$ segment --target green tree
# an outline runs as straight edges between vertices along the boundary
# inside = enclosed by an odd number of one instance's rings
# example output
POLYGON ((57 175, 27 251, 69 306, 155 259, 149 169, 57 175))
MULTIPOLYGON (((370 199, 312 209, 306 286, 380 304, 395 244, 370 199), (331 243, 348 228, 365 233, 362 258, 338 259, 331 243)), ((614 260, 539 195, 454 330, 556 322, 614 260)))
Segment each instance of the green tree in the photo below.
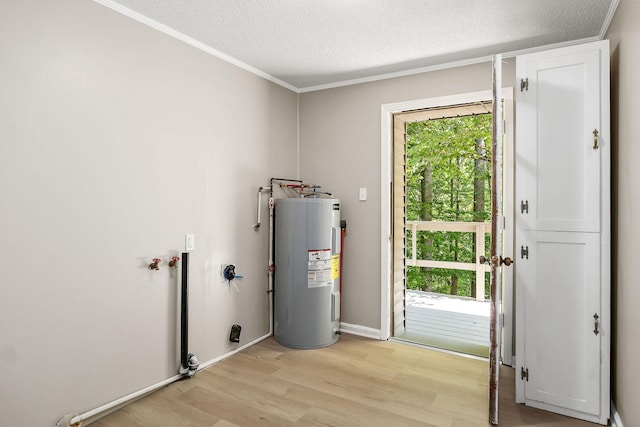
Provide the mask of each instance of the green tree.
MULTIPOLYGON (((490 169, 491 153, 485 146, 485 141, 491 141, 492 122, 490 114, 478 115, 422 121, 407 124, 407 150, 406 173, 407 220, 426 221, 490 221, 490 169)), ((476 257, 474 233, 440 232, 420 232, 417 241, 417 248, 411 248, 410 230, 408 230, 409 251, 416 250, 417 258, 447 261, 474 262, 476 257)), ((407 267, 407 288, 467 296, 475 296, 475 273, 471 271, 407 267)))

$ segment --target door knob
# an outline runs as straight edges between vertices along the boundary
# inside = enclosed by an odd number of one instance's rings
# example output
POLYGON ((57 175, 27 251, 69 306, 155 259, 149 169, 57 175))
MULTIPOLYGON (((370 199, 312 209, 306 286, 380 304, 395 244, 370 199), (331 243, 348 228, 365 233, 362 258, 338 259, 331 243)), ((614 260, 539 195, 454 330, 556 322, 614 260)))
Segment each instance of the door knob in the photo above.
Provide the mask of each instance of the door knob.
POLYGON ((500 257, 500 264, 503 265, 510 266, 513 262, 511 258, 510 257, 506 257, 504 258, 500 257))
MULTIPOLYGON (((504 265, 509 266, 513 263, 512 259, 509 257, 500 257, 500 265, 504 265)), ((478 261, 482 264, 490 264, 490 259, 486 258, 486 257, 482 255, 478 257, 478 261)))

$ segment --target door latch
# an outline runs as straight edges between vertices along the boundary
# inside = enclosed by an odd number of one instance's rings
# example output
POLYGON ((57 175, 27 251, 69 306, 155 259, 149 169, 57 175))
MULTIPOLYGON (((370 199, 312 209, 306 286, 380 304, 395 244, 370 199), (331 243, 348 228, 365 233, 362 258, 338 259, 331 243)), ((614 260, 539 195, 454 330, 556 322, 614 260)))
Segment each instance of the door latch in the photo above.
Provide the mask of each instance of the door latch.
POLYGON ((594 320, 594 329, 593 331, 596 336, 599 334, 599 317, 597 313, 596 312, 593 316, 594 320))

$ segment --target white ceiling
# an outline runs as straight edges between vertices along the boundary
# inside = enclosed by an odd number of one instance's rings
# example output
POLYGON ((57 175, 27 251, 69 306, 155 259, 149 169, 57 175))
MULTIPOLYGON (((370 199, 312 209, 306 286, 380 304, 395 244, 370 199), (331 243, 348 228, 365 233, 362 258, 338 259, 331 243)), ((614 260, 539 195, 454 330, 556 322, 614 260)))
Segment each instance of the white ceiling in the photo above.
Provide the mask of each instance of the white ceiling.
POLYGON ((376 79, 391 74, 408 74, 427 68, 460 61, 478 60, 495 53, 509 54, 542 46, 603 38, 619 0, 252 0, 95 0, 256 73, 297 91, 336 86, 350 82, 376 79))

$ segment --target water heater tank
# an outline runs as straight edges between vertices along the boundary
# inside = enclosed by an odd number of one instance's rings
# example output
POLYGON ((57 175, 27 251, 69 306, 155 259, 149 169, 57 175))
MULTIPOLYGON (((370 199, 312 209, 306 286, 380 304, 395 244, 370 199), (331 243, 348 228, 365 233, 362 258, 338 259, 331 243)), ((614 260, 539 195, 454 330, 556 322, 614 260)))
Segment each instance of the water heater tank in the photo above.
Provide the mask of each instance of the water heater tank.
POLYGON ((288 347, 297 348, 317 348, 327 346, 337 342, 340 318, 340 290, 339 286, 341 242, 340 215, 340 201, 336 199, 310 198, 275 199, 275 251, 274 336, 277 342, 288 347))

